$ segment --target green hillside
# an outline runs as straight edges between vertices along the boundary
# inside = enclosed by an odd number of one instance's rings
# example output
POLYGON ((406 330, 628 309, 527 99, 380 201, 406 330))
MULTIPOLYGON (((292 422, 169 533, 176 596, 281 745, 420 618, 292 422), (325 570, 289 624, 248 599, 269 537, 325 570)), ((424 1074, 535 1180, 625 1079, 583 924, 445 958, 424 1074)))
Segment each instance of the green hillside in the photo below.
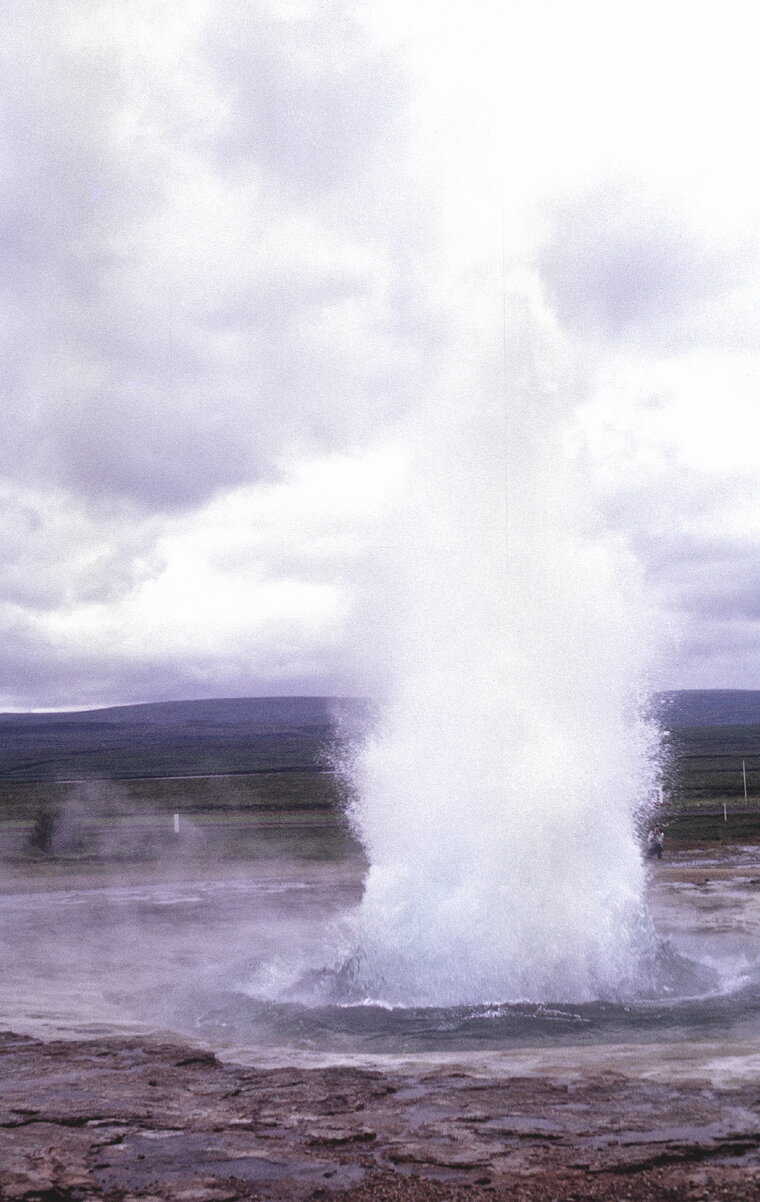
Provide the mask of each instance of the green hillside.
POLYGON ((50 781, 245 774, 279 771, 324 771, 329 767, 339 742, 351 735, 366 716, 366 705, 354 699, 308 698, 231 699, 147 704, 73 713, 0 715, 0 781, 50 781))

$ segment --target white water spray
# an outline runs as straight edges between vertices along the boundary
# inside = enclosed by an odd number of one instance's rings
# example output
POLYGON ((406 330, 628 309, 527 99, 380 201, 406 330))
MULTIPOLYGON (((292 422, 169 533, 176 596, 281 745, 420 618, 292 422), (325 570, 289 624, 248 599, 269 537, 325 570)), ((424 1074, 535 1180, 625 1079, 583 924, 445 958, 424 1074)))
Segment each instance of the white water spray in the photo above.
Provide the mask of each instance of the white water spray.
POLYGON ((645 630, 635 571, 621 549, 594 529, 583 500, 579 464, 567 450, 567 432, 572 409, 535 364, 536 318, 511 316, 515 344, 507 350, 506 415, 499 385, 485 377, 473 389, 475 349, 460 373, 471 386, 449 391, 448 403, 425 411, 418 424, 415 483, 393 525, 388 689, 377 728, 355 762, 353 819, 371 862, 359 915, 358 950, 349 967, 352 996, 402 1005, 445 1005, 527 1000, 579 1001, 634 994, 647 985, 654 956, 654 938, 643 902, 643 872, 633 816, 653 782, 656 756, 651 731, 638 715, 645 630))

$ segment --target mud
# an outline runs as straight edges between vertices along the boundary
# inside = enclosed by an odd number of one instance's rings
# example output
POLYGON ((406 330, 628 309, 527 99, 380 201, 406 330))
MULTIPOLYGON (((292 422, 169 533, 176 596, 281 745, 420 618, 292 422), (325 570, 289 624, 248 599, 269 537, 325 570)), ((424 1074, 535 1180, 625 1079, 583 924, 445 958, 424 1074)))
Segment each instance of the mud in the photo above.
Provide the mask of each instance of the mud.
POLYGON ((721 1089, 700 1081, 652 1081, 608 1073, 569 1080, 475 1074, 458 1067, 377 1072, 348 1066, 260 1069, 219 1062, 210 1052, 132 1038, 48 1043, 6 1033, 0 1036, 0 1198, 5 1202, 58 1202, 106 1199, 110 1202, 235 1202, 239 1199, 283 1200, 332 1199, 348 1202, 427 1202, 493 1199, 515 1202, 599 1199, 760 1198, 760 1086, 747 1084, 721 1089))

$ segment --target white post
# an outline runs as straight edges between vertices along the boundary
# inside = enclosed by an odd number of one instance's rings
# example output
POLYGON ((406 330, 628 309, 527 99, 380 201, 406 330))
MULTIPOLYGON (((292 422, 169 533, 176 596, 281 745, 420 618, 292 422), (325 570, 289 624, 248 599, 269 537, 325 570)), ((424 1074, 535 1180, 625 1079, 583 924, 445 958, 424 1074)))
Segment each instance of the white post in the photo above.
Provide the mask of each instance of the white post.
POLYGON ((178 834, 180 830, 180 817, 179 813, 174 813, 173 817, 174 823, 174 833, 178 834))
POLYGON ((744 792, 744 796, 745 806, 747 803, 748 797, 747 790, 747 786, 746 767, 744 759, 742 762, 743 782, 744 792))
POLYGON ((725 799, 723 803, 724 815, 724 822, 727 822, 727 813, 726 802, 725 799))

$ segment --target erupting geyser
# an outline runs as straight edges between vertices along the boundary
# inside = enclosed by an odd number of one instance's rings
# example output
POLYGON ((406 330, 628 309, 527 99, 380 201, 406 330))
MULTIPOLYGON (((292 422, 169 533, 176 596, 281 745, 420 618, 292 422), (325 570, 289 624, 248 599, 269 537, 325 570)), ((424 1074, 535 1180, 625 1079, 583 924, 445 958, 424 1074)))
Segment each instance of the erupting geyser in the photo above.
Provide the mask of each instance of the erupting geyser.
MULTIPOLYGON (((416 427, 414 482, 388 536, 393 562, 388 608, 388 683, 378 725, 354 763, 355 800, 352 816, 371 863, 359 915, 357 950, 344 973, 352 998, 415 1006, 527 1001, 574 1001, 630 996, 649 986, 657 944, 643 903, 643 873, 634 816, 655 780, 657 754, 655 735, 640 716, 646 624, 635 567, 616 541, 596 526, 583 498, 581 467, 570 449, 572 408, 519 351, 509 350, 507 386, 502 389, 498 369, 476 389, 487 401, 452 387, 446 404, 425 410, 416 427)), ((516 347, 536 342, 534 319, 513 317, 516 347)))

